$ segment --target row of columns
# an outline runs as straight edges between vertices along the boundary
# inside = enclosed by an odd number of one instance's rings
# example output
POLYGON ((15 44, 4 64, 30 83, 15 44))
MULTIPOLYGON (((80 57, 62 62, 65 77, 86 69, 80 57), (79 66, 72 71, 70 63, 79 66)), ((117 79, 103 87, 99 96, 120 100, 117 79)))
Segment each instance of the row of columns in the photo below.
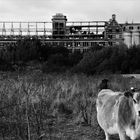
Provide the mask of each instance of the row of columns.
MULTIPOLYGON (((37 22, 35 24, 35 28, 33 28, 29 27, 34 25, 30 25, 30 22, 27 23, 27 28, 22 28, 22 22, 19 22, 19 27, 18 28, 14 28, 14 24, 15 23, 11 22, 11 26, 8 30, 6 27, 6 23, 4 21, 2 24, 2 27, 0 31, 1 33, 1 35, 7 35, 7 31, 9 33, 10 31, 10 35, 14 35, 14 33, 18 33, 18 35, 22 35, 22 33, 27 33, 27 35, 30 35, 31 32, 35 32, 35 35, 38 35, 38 32, 42 32, 40 31, 39 30, 37 22), (33 29, 34 29, 34 31, 30 31, 33 29)), ((45 22, 43 22, 44 26, 43 29, 42 33, 43 31, 43 35, 46 35, 47 30, 46 29, 45 22)))
POLYGON ((67 41, 69 42, 65 41, 61 42, 57 41, 47 42, 49 41, 43 43, 50 43, 52 45, 62 45, 66 47, 76 48, 87 47, 91 47, 95 45, 96 44, 102 43, 102 44, 106 45, 107 42, 103 41, 99 42, 101 41, 97 42, 99 41, 95 42, 85 41, 69 41, 71 42, 67 41))
POLYGON ((130 47, 134 45, 140 45, 140 32, 125 32, 123 33, 124 43, 129 47, 130 47))

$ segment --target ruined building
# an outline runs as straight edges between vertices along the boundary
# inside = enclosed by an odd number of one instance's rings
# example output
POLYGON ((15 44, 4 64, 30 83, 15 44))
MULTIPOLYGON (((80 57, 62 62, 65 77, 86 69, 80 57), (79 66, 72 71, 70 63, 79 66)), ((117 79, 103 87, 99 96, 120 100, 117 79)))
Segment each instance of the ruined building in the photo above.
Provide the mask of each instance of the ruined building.
POLYGON ((90 47, 94 47, 96 45, 105 46, 109 46, 118 45, 123 43, 130 47, 134 45, 139 45, 140 43, 140 23, 118 23, 115 14, 113 14, 110 20, 104 21, 68 21, 67 17, 64 15, 60 13, 58 13, 52 17, 52 21, 34 22, 26 22, 0 21, 0 45, 1 47, 11 43, 12 44, 16 44, 17 40, 22 39, 23 39, 27 36, 31 38, 36 37, 41 40, 42 45, 43 44, 49 44, 55 46, 60 45, 68 48, 69 50, 74 51, 79 51, 83 52, 87 51, 90 47))

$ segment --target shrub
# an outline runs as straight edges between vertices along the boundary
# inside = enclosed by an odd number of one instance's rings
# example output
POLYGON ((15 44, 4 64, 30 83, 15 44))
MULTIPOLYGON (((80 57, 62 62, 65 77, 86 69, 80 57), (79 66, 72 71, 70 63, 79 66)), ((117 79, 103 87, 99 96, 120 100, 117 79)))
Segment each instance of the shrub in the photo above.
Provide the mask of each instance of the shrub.
MULTIPOLYGON (((117 75, 113 76, 109 76, 105 75, 97 76, 75 75, 61 74, 39 74, 35 73, 23 75, 14 75, 14 78, 7 74, 7 78, 0 80, 0 125, 1 123, 0 132, 0 138, 7 139, 35 139, 48 139, 54 136, 61 138, 59 139, 71 137, 71 139, 80 139, 87 135, 87 136, 92 135, 92 138, 102 140, 104 136, 97 122, 96 117, 96 110, 95 103, 98 92, 98 86, 102 79, 109 78, 113 89, 118 91, 127 89, 131 86, 130 83, 132 84, 128 79, 117 75), (77 136, 78 131, 80 136, 82 133, 82 137, 77 136), (84 124, 83 131, 82 129, 83 123, 84 124), (79 131, 76 130, 79 129, 79 131)), ((133 84, 137 87, 139 87, 140 83, 139 81, 133 81, 133 84)))

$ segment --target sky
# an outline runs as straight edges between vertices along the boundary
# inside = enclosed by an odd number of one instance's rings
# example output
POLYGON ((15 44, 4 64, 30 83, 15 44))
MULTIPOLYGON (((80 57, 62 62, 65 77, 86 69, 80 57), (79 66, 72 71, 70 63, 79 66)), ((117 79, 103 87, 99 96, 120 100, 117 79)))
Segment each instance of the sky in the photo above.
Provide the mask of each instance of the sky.
POLYGON ((134 22, 139 22, 140 24, 140 14, 139 16, 140 10, 140 0, 0 0, 0 21, 51 21, 53 15, 57 13, 62 13, 66 16, 67 16, 68 21, 86 21, 103 20, 107 21, 111 18, 112 14, 116 14, 116 18, 119 23, 123 23, 127 21, 131 23, 134 22))

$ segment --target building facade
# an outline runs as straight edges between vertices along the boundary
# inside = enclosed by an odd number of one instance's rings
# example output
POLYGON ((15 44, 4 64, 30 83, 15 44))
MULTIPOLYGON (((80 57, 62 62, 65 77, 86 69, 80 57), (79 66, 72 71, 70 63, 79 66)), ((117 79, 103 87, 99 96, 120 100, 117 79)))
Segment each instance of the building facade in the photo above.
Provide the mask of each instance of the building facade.
POLYGON ((105 27, 105 31, 107 40, 108 40, 108 44, 109 46, 118 45, 121 43, 123 43, 123 39, 122 35, 123 31, 121 26, 116 20, 116 16, 114 13, 112 16, 112 20, 111 18, 110 20, 105 27))
MULTIPOLYGON (((65 30, 65 35, 62 37, 70 39, 72 38, 75 39, 76 37, 76 42, 79 41, 79 43, 73 43, 73 45, 68 45, 71 46, 75 47, 82 46, 86 46, 84 44, 88 44, 87 45, 87 47, 94 46, 95 44, 107 46, 111 46, 118 45, 123 43, 127 45, 129 49, 132 46, 136 45, 140 45, 140 23, 127 23, 121 24, 117 22, 115 13, 113 14, 111 19, 108 21, 104 21, 104 24, 102 30, 100 30, 101 25, 97 22, 95 26, 95 24, 92 26, 90 22, 88 25, 83 25, 85 24, 81 22, 81 24, 74 25, 75 22, 73 22, 73 25, 71 25, 67 26, 66 17, 65 15, 65 20, 62 20, 66 29, 65 30), (80 40, 82 40, 83 43, 84 41, 83 45, 80 40), (94 26, 94 30, 93 28, 94 26), (77 39, 81 39, 79 40, 77 39), (94 45, 91 45, 92 44, 94 45)), ((59 38, 59 35, 57 34, 58 35, 57 37, 59 38)), ((59 16, 58 14, 55 16, 59 16)), ((54 36, 56 36, 55 34, 54 36)))
POLYGON ((16 43, 19 39, 23 39, 27 36, 31 38, 36 37, 40 40, 42 44, 50 44, 54 46, 60 45, 65 47, 72 51, 79 51, 83 52, 87 51, 90 47, 93 47, 97 45, 102 46, 109 46, 118 45, 123 43, 130 47, 134 45, 139 45, 140 43, 140 23, 118 23, 116 19, 116 15, 114 13, 109 21, 68 21, 67 17, 64 15, 60 13, 58 13, 52 17, 52 21, 50 22, 24 22, 0 21, 0 46, 4 46, 7 44, 12 44, 16 45, 16 43))

